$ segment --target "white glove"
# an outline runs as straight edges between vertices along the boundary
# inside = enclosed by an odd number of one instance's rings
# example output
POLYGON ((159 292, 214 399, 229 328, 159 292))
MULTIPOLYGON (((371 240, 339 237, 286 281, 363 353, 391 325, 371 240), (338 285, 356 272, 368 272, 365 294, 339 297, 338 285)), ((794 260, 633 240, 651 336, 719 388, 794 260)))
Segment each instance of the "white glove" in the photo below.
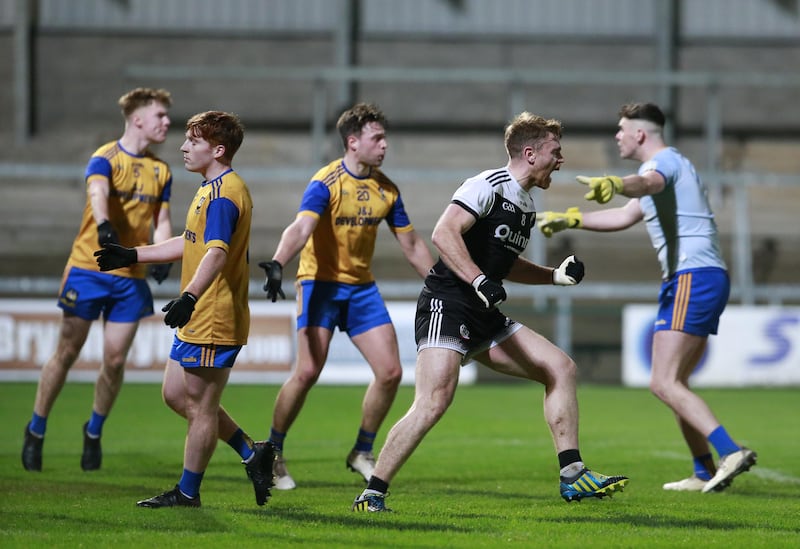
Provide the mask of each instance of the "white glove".
POLYGON ((561 263, 559 267, 553 270, 553 284, 566 286, 578 284, 584 278, 584 263, 576 258, 575 255, 570 255, 561 263))

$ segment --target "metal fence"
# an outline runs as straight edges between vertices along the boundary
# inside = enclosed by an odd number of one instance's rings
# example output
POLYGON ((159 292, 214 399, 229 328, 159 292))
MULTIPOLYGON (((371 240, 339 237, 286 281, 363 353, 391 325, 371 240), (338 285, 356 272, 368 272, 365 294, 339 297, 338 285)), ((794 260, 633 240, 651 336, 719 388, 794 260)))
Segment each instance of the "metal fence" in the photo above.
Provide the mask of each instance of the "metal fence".
MULTIPOLYGON (((589 80, 594 86, 649 85, 666 93, 675 88, 701 90, 704 103, 702 124, 706 155, 697 165, 710 188, 730 187, 737 221, 733 233, 734 299, 748 305, 757 302, 776 304, 800 301, 800 285, 762 286, 753 283, 749 220, 749 194, 754 185, 798 186, 798 175, 732 173, 720 171, 723 131, 722 98, 727 88, 800 90, 800 75, 789 73, 694 72, 662 70, 650 72, 612 71, 577 71, 470 68, 463 69, 336 66, 312 68, 227 66, 214 66, 216 76, 232 80, 289 81, 305 83, 311 90, 313 105, 309 130, 312 151, 322 156, 332 109, 338 106, 335 95, 342 84, 365 82, 405 85, 412 83, 496 83, 507 90, 506 109, 509 117, 524 109, 526 89, 533 85, 582 86, 589 80)), ((465 35, 508 34, 513 38, 588 34, 587 40, 623 35, 630 39, 648 40, 656 30, 659 12, 667 0, 619 0, 505 1, 477 0, 457 2, 440 0, 366 0, 361 3, 363 33, 465 35), (531 11, 547 17, 530 17, 531 11)), ((235 31, 248 30, 265 34, 276 32, 335 32, 352 0, 329 1, 321 0, 90 0, 39 0, 38 27, 46 31, 90 31, 136 29, 130 32, 235 31)), ((797 3, 774 0, 684 0, 681 4, 679 27, 684 38, 717 38, 797 41, 800 31, 797 3)), ((653 299, 658 287, 651 283, 617 285, 586 283, 564 292, 545 287, 515 287, 515 295, 529 296, 538 307, 554 302, 556 309, 556 341, 563 349, 571 350, 572 301, 584 299, 653 299)), ((203 81, 210 68, 173 65, 132 65, 126 68, 126 76, 203 81)), ((84 167, 0 163, 0 178, 60 178, 66 173, 81 173, 84 167)), ((0 292, 20 294, 54 293, 59 280, 22 278, 0 279, 0 292)), ((239 171, 252 174, 252 180, 268 181, 288 175, 299 181, 307 176, 307 166, 273 168, 238 166, 239 171)), ((384 281, 381 290, 387 298, 412 299, 419 291, 419 283, 384 281)), ((11 28, 25 0, 0 3, 0 28, 11 28)), ((451 170, 424 170, 427 181, 452 181, 460 175, 451 170)), ((529 254, 534 261, 541 262, 545 254, 541 239, 533 239, 529 254)), ((29 98, 22 85, 15 114, 25 114, 29 98)), ((175 281, 157 289, 163 296, 176 292, 175 281)), ((252 282, 252 295, 260 295, 260 281, 252 282)), ((29 64, 24 58, 15 64, 21 72, 29 64)), ((569 180, 574 174, 564 171, 561 176, 569 180)), ((313 162, 320 165, 324 159, 318 156, 313 162)), ((413 180, 412 167, 406 173, 413 180)))
POLYGON ((341 14, 359 9, 363 32, 390 36, 423 34, 445 36, 468 35, 479 39, 488 35, 503 35, 521 39, 541 37, 584 37, 588 40, 607 38, 622 39, 648 39, 656 33, 657 16, 663 5, 672 4, 680 10, 680 34, 688 39, 796 40, 800 32, 797 0, 413 0, 138 0, 4 0, 0 5, 0 29, 13 26, 16 13, 28 5, 37 5, 40 29, 48 31, 167 33, 178 32, 229 33, 233 32, 272 33, 333 33, 341 22, 341 14))

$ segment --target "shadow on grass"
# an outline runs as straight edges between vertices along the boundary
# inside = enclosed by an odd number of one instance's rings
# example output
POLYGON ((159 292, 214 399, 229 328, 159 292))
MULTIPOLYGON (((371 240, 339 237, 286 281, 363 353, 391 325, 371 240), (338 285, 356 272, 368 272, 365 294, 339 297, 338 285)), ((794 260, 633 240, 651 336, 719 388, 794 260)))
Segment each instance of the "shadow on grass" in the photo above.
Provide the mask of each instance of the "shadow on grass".
MULTIPOLYGON (((556 524, 573 525, 581 525, 585 527, 588 524, 595 523, 606 526, 612 520, 616 525, 627 524, 633 527, 661 528, 666 529, 705 529, 719 531, 736 531, 759 527, 763 525, 750 525, 742 521, 741 516, 729 520, 701 518, 696 519, 690 518, 679 518, 672 516, 666 516, 646 515, 641 513, 631 514, 615 512, 612 519, 607 516, 555 517, 539 517, 538 521, 556 524)), ((783 531, 789 533, 800 533, 800 525, 783 528, 777 525, 771 525, 770 529, 774 531, 783 531)))
MULTIPOLYGON (((142 508, 135 511, 142 514, 134 519, 120 520, 120 516, 111 516, 104 514, 83 514, 76 516, 63 513, 31 513, 26 516, 33 521, 43 521, 48 524, 51 531, 58 525, 68 531, 84 531, 101 532, 105 531, 114 532, 120 529, 121 524, 128 522, 130 528, 152 532, 176 534, 222 533, 235 531, 234 527, 230 524, 218 519, 218 513, 212 509, 181 508, 159 509, 146 509, 142 508)), ((131 502, 132 508, 136 502, 131 502)))
POLYGON ((468 533, 474 530, 465 526, 448 523, 435 524, 413 520, 407 520, 409 515, 400 513, 363 513, 349 512, 323 513, 300 506, 290 507, 272 507, 268 515, 254 509, 243 512, 263 521, 265 516, 272 520, 280 522, 291 522, 308 526, 319 523, 334 524, 347 528, 388 530, 403 531, 468 533))

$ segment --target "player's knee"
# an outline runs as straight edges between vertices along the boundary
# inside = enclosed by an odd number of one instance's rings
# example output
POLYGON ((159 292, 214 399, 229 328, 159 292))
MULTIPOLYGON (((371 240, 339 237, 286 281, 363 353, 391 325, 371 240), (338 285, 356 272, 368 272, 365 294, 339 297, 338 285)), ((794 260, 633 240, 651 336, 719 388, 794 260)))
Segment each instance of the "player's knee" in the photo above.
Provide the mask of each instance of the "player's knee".
POLYGON ((568 357, 563 363, 562 368, 563 374, 571 380, 574 381, 577 379, 578 374, 578 370, 576 362, 573 359, 568 357))
POLYGON ((299 366, 292 375, 294 382, 307 390, 315 385, 321 373, 321 369, 303 367, 299 366))
POLYGON ((416 403, 415 406, 422 415, 424 424, 431 426, 438 422, 438 421, 444 414, 449 407, 452 399, 439 398, 433 397, 424 406, 420 406, 416 403))
POLYGON ((654 377, 650 379, 649 388, 650 392, 660 400, 664 402, 669 402, 669 389, 667 384, 666 384, 660 379, 654 377))
POLYGON ((171 409, 185 418, 184 400, 184 396, 182 392, 169 387, 164 387, 162 390, 162 398, 165 404, 171 409))
POLYGON ((399 364, 387 370, 381 371, 375 376, 376 381, 385 387, 390 388, 398 388, 402 380, 402 368, 399 364))
POLYGON ((104 360, 103 367, 107 370, 116 374, 120 374, 123 372, 125 364, 125 356, 116 354, 105 355, 104 360))
POLYGON ((63 369, 69 370, 76 361, 82 348, 72 345, 66 345, 64 346, 59 346, 53 358, 56 364, 63 369))
POLYGON ((577 380, 578 372, 577 364, 572 358, 564 354, 556 364, 554 364, 551 370, 551 376, 559 383, 564 383, 575 384, 577 380))

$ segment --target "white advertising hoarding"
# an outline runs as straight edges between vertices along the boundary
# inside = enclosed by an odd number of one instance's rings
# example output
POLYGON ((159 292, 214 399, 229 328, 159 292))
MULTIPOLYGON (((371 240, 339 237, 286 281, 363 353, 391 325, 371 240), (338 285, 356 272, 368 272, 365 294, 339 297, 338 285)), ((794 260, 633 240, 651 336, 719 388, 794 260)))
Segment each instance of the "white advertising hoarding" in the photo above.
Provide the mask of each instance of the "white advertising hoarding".
MULTIPOLYGON (((54 299, 0 299, 0 381, 37 381, 43 363, 54 353, 57 344, 61 313, 54 299)), ((251 300, 251 329, 248 341, 238 356, 230 378, 230 383, 283 383, 293 368, 296 356, 295 318, 296 306, 292 301, 275 303, 251 300)), ((128 357, 125 379, 131 382, 160 382, 175 332, 164 325, 161 310, 166 301, 155 303, 156 314, 141 322, 128 357)), ((372 380, 372 372, 361 355, 346 335, 337 331, 333 338, 327 362, 318 382, 332 384, 366 384, 372 380)), ((415 302, 388 302, 387 306, 397 332, 404 384, 413 384, 416 353, 414 334, 415 302)), ((86 344, 67 378, 73 381, 95 381, 102 356, 102 321, 93 322, 86 344)), ((475 364, 462 368, 460 382, 473 383, 477 377, 475 364)))
MULTIPOLYGON (((760 306, 728 306, 721 317, 718 335, 709 336, 707 349, 691 379, 692 387, 726 387, 800 385, 800 307, 760 306)), ((656 305, 627 305, 623 313, 623 383, 628 386, 645 387, 649 385, 651 361, 652 330, 657 310, 656 305)))

